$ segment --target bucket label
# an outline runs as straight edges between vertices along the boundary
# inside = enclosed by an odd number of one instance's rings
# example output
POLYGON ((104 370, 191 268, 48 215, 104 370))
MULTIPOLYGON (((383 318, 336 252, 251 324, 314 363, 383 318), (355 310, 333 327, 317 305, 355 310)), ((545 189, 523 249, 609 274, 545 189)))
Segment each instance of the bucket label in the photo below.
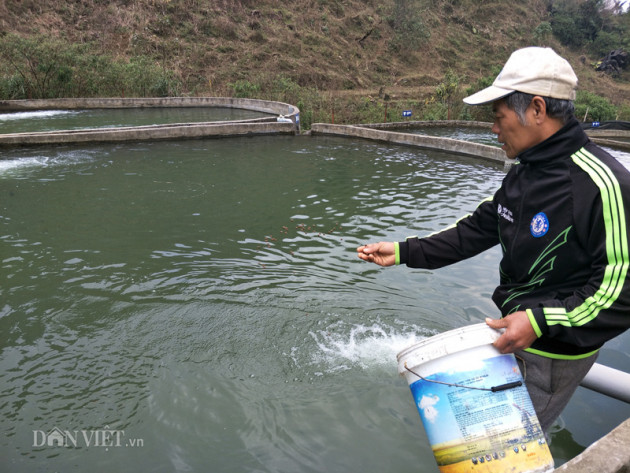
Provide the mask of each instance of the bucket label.
POLYGON ((412 393, 441 473, 486 472, 544 472, 553 470, 553 461, 525 385, 493 393, 485 389, 523 380, 514 355, 503 355, 476 361, 469 356, 449 360, 449 369, 424 376, 410 385, 412 393))

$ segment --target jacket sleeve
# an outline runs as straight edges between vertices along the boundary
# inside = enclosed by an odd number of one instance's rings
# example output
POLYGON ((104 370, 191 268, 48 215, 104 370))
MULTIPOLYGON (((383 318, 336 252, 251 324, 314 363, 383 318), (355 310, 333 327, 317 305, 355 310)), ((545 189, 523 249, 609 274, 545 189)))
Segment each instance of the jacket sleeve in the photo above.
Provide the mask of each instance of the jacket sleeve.
POLYGON ((581 232, 583 245, 592 258, 591 275, 584 286, 576 288, 570 296, 562 300, 544 301, 538 307, 527 310, 532 325, 539 336, 544 334, 551 338, 582 347, 598 347, 630 327, 630 277, 628 270, 630 259, 628 248, 628 225, 630 221, 630 202, 626 199, 630 191, 630 185, 622 186, 617 177, 590 153, 584 153, 582 166, 598 188, 598 193, 590 202, 580 201, 579 189, 574 197, 576 204, 574 219, 577 232, 581 232))
POLYGON ((489 199, 481 203, 473 213, 461 219, 451 226, 439 232, 423 238, 411 237, 397 244, 399 253, 399 263, 415 268, 437 269, 476 255, 498 244, 499 240, 497 215, 493 201, 489 199))

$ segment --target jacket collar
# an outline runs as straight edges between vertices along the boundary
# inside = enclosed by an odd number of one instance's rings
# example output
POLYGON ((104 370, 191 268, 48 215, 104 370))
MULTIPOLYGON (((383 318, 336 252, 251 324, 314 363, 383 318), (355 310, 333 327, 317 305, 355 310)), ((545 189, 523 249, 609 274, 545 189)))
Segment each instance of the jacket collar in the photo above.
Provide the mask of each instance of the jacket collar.
POLYGON ((522 152, 517 158, 522 164, 540 164, 552 160, 566 158, 582 148, 589 140, 588 136, 584 132, 580 124, 577 119, 573 117, 560 130, 550 137, 542 142, 522 152))

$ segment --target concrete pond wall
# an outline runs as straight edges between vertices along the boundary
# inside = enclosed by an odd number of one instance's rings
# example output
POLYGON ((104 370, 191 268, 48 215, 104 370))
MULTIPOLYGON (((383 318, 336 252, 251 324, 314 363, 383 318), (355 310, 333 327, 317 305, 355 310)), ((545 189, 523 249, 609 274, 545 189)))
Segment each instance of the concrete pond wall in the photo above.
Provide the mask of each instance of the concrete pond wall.
MULTIPOLYGON (((434 121, 415 121, 403 122, 383 123, 360 125, 358 126, 383 130, 404 130, 405 128, 430 127, 443 127, 448 126, 452 127, 473 128, 483 128, 490 130, 493 124, 488 122, 457 120, 436 120, 434 121)), ((602 129, 594 129, 590 128, 585 130, 585 132, 593 142, 600 145, 622 150, 630 151, 630 131, 626 130, 602 129)))
POLYGON ((185 107, 219 107, 251 110, 270 114, 270 117, 224 122, 206 122, 143 126, 44 132, 18 133, 0 135, 0 147, 58 144, 63 143, 108 142, 155 140, 190 139, 212 137, 257 135, 264 134, 300 134, 299 108, 289 104, 278 102, 226 97, 177 97, 175 98, 98 98, 76 99, 23 100, 0 101, 0 113, 18 112, 42 110, 56 110, 144 108, 185 107))
POLYGON ((590 445, 584 452, 554 470, 554 472, 563 473, 630 473, 630 429, 630 419, 627 419, 616 428, 604 437, 590 445))
MULTIPOLYGON (((391 124, 387 126, 373 125, 340 125, 317 123, 312 125, 311 134, 345 136, 368 139, 386 142, 413 146, 421 148, 434 149, 485 160, 509 166, 515 161, 506 157, 504 152, 498 147, 448 138, 391 131, 387 130, 392 128, 399 129, 401 124, 391 124)), ((428 122, 415 122, 414 126, 423 125, 428 122)))

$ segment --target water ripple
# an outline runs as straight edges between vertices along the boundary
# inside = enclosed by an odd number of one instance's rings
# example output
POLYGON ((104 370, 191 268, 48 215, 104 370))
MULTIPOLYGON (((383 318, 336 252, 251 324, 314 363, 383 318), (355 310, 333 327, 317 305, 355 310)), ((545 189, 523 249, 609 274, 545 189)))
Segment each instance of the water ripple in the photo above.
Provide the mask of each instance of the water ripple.
POLYGON ((475 208, 501 182, 502 170, 444 154, 334 138, 259 137, 131 146, 95 146, 87 149, 17 150, 14 158, 31 164, 0 173, 8 192, 0 218, 0 269, 6 281, 0 287, 0 415, 5 421, 5 436, 0 442, 0 457, 11 459, 14 471, 89 469, 96 463, 105 469, 231 472, 235 470, 268 472, 406 471, 432 459, 406 386, 396 372, 395 354, 399 349, 440 331, 479 321, 494 310, 489 294, 495 283, 499 250, 437 272, 372 266, 357 259, 356 246, 376 240, 399 240, 436 231, 475 208), (143 449, 55 449, 33 446, 33 430, 102 428, 106 425, 145 440, 143 449))

